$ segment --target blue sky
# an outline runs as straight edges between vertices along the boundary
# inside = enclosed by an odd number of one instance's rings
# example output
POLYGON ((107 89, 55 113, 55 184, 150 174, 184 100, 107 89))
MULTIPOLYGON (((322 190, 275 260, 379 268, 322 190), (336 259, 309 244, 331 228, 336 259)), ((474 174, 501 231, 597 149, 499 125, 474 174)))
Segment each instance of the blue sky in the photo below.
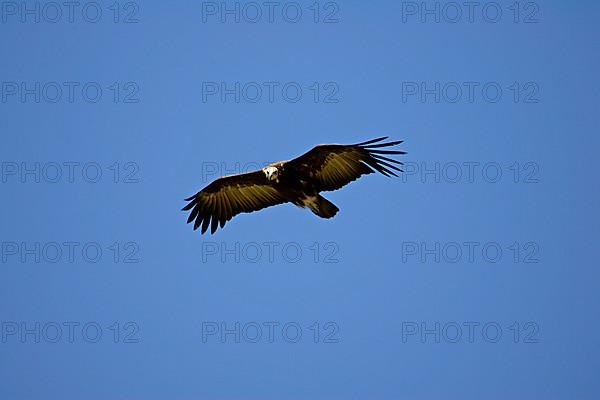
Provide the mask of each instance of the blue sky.
POLYGON ((0 397, 9 399, 374 398, 597 398, 598 340, 598 273, 593 252, 598 234, 598 188, 594 161, 598 144, 598 3, 590 2, 482 3, 473 10, 445 2, 283 2, 271 9, 258 3, 210 2, 81 3, 71 10, 55 3, 3 2, 1 19, 1 184, 0 397), (353 143, 384 135, 404 140, 406 174, 396 180, 373 174, 326 196, 342 210, 331 221, 320 218, 288 204, 237 217, 212 236, 201 236, 184 223, 183 200, 218 176, 293 157, 320 143, 353 143))

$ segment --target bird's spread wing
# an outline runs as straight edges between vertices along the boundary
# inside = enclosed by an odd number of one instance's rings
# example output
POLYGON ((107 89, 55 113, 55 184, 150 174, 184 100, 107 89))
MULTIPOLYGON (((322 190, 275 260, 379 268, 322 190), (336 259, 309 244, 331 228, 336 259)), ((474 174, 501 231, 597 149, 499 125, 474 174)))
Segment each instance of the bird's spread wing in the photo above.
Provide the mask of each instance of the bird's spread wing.
POLYGON ((201 225, 203 234, 211 224, 211 233, 215 232, 219 223, 221 228, 234 216, 240 213, 256 211, 271 206, 283 203, 287 201, 269 182, 261 170, 252 172, 221 177, 213 182, 196 194, 184 200, 190 202, 181 210, 186 211, 191 210, 187 223, 194 221, 194 231, 201 225))
POLYGON ((319 190, 329 191, 338 189, 366 174, 372 173, 376 170, 387 176, 396 175, 393 170, 404 172, 394 164, 402 165, 403 163, 384 155, 407 154, 403 151, 397 150, 379 150, 382 148, 397 145, 404 141, 383 142, 387 137, 379 138, 360 143, 349 145, 330 144, 318 145, 303 155, 288 162, 308 173, 317 182, 319 190))

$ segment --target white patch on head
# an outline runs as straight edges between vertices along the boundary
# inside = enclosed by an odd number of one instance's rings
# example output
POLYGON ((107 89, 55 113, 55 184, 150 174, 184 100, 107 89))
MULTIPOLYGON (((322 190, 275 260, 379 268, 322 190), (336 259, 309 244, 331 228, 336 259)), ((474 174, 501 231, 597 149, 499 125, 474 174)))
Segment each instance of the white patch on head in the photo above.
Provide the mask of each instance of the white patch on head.
POLYGON ((264 172, 268 180, 271 181, 275 180, 276 182, 278 179, 278 174, 279 172, 277 168, 272 166, 268 166, 268 167, 263 168, 263 172, 264 172))

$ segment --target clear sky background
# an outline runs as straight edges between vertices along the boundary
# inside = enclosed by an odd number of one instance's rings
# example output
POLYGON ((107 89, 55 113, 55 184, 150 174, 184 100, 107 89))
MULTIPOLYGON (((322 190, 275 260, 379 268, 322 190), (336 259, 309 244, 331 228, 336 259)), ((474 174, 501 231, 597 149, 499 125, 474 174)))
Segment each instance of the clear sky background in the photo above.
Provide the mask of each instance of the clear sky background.
POLYGON ((597 182, 599 34, 600 5, 595 1, 497 3, 502 12, 481 2, 470 19, 468 7, 438 2, 439 15, 422 13, 421 3, 385 1, 302 2, 276 6, 271 23, 267 6, 258 20, 255 7, 239 3, 240 23, 231 14, 221 23, 221 3, 180 1, 131 3, 97 2, 102 14, 94 24, 97 9, 82 2, 73 12, 39 3, 40 23, 18 3, 3 2, 0 28, 1 126, 2 138, 0 306, 0 397, 4 399, 381 398, 598 398, 598 328, 598 186, 597 182), (373 174, 326 196, 342 210, 333 220, 323 220, 288 204, 237 217, 214 235, 202 236, 187 225, 182 200, 218 176, 299 155, 318 143, 353 143, 384 135, 404 140, 406 174, 396 180, 373 174), (221 83, 234 92, 221 97, 221 83))

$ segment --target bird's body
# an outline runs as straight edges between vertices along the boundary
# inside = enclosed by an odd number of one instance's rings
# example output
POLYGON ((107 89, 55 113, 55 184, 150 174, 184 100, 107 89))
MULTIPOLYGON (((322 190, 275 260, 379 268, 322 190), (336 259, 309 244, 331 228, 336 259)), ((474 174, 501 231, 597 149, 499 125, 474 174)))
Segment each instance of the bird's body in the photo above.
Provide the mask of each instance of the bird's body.
POLYGON ((392 170, 403 171, 394 164, 403 164, 398 161, 387 157, 382 154, 406 154, 398 150, 379 150, 378 148, 391 146, 402 143, 401 141, 373 144, 382 141, 385 137, 351 145, 328 144, 316 146, 305 154, 292 160, 273 163, 260 170, 247 173, 226 176, 219 178, 197 193, 186 200, 191 202, 183 210, 191 210, 188 223, 194 221, 194 229, 201 227, 204 234, 211 225, 211 233, 215 232, 219 224, 223 227, 226 222, 239 213, 256 211, 269 206, 290 202, 300 207, 307 208, 322 218, 332 218, 339 210, 335 205, 319 194, 323 191, 336 190, 365 174, 370 174, 376 170, 387 176, 392 175, 397 176, 392 170))
POLYGON ((325 209, 323 200, 328 201, 319 195, 319 187, 316 185, 308 165, 303 165, 286 168, 288 161, 284 161, 271 164, 262 170, 266 172, 268 178, 269 171, 272 171, 278 175, 272 182, 273 186, 290 202, 299 207, 311 209, 315 214, 325 218, 332 218, 339 209, 332 204, 333 208, 329 207, 325 209))

